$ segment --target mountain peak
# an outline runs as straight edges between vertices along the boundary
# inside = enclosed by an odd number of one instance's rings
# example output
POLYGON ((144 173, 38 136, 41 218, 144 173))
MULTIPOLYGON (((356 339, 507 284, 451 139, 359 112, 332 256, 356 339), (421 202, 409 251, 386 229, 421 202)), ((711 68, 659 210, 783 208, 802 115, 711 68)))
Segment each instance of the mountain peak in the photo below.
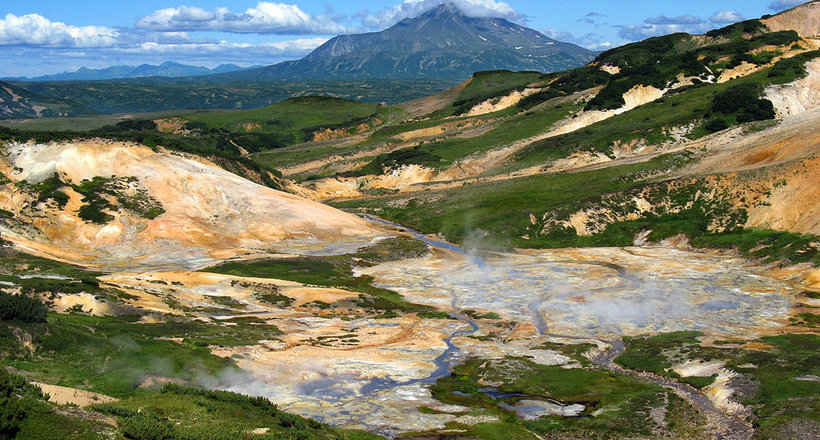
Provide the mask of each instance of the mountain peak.
POLYGON ((439 14, 446 13, 460 15, 465 15, 453 2, 444 2, 440 4, 436 7, 431 10, 439 14))
POLYGON ((415 18, 438 18, 461 17, 466 17, 466 14, 462 11, 452 2, 444 2, 422 14, 422 15, 415 18))
POLYGON ((407 18, 380 32, 337 36, 316 49, 301 60, 272 66, 266 70, 273 77, 325 78, 329 77, 360 78, 465 78, 480 70, 525 70, 556 71, 585 64, 594 58, 594 54, 586 49, 570 44, 557 42, 532 29, 499 18, 477 17, 471 18, 451 2, 444 2, 416 17, 407 18))

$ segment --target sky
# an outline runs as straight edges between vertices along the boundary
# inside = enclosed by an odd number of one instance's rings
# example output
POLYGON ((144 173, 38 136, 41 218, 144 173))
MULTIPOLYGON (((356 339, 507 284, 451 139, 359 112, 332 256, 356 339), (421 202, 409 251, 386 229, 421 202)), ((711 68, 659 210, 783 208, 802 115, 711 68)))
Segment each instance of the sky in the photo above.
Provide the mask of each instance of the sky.
MULTIPOLYGON (((300 58, 337 34, 380 31, 407 17, 415 16, 443 2, 439 0, 288 0, 277 1, 239 0, 123 0, 111 1, 89 0, 0 0, 0 77, 35 76, 75 70, 80 67, 99 68, 117 65, 159 64, 168 61, 211 67, 226 63, 244 66, 273 64, 281 61, 300 58)), ((613 0, 451 0, 470 16, 500 17, 525 25, 558 40, 574 43, 593 50, 602 50, 653 36, 676 32, 700 33, 738 21, 773 13, 801 4, 806 0, 691 0, 677 1, 613 0)))

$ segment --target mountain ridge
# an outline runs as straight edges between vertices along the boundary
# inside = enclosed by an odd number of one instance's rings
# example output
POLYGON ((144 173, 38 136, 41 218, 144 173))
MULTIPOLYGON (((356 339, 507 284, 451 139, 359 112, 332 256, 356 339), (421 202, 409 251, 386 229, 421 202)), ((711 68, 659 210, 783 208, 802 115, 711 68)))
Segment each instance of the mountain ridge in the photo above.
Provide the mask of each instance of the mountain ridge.
POLYGON ((232 72, 247 69, 234 64, 222 64, 212 69, 202 66, 194 66, 168 61, 158 65, 142 64, 137 66, 127 65, 120 65, 97 69, 82 67, 72 72, 68 71, 55 74, 32 77, 12 77, 0 78, 4 81, 30 81, 35 82, 58 81, 73 81, 96 80, 140 78, 157 76, 166 77, 180 77, 199 76, 232 72))

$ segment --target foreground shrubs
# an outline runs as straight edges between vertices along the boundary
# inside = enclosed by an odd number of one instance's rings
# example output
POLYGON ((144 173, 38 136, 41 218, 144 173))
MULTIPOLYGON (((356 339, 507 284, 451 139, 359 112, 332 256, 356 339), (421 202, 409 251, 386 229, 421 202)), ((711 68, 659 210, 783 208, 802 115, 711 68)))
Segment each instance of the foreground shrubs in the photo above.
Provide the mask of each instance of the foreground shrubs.
POLYGON ((30 384, 22 377, 16 374, 10 373, 0 367, 0 440, 10 439, 15 438, 20 428, 20 424, 27 416, 27 408, 26 401, 31 399, 42 400, 47 399, 40 389, 30 384))
POLYGON ((160 401, 175 402, 168 405, 180 405, 191 404, 205 408, 216 419, 230 420, 229 423, 180 424, 177 419, 161 407, 157 409, 137 410, 113 404, 94 405, 93 410, 120 418, 119 426, 122 433, 126 438, 136 440, 227 440, 247 437, 248 426, 244 423, 234 423, 234 417, 256 420, 253 425, 268 427, 272 431, 267 438, 288 439, 307 439, 314 438, 327 428, 319 422, 281 411, 269 400, 263 397, 254 397, 226 391, 187 387, 174 384, 166 384, 156 398, 160 401))

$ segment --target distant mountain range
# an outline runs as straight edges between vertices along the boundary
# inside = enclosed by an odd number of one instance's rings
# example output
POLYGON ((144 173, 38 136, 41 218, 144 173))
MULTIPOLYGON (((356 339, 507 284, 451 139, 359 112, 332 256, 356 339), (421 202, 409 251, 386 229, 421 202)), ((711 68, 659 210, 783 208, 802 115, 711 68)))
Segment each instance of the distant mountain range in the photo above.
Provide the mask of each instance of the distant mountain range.
POLYGON ((6 81, 34 81, 38 82, 51 81, 79 81, 151 77, 188 77, 233 72, 248 69, 232 64, 224 64, 212 69, 200 66, 193 66, 171 62, 166 62, 159 65, 144 64, 137 66, 122 65, 98 69, 93 69, 82 67, 75 71, 35 77, 17 77, 1 78, 6 81))
POLYGON ((414 18, 408 18, 381 32, 336 36, 300 60, 283 62, 272 66, 213 76, 240 80, 257 79, 370 79, 469 78, 475 71, 504 69, 513 71, 530 70, 549 72, 582 66, 593 60, 596 53, 576 45, 553 40, 536 31, 500 18, 474 18, 466 15, 451 3, 445 3, 414 18))

